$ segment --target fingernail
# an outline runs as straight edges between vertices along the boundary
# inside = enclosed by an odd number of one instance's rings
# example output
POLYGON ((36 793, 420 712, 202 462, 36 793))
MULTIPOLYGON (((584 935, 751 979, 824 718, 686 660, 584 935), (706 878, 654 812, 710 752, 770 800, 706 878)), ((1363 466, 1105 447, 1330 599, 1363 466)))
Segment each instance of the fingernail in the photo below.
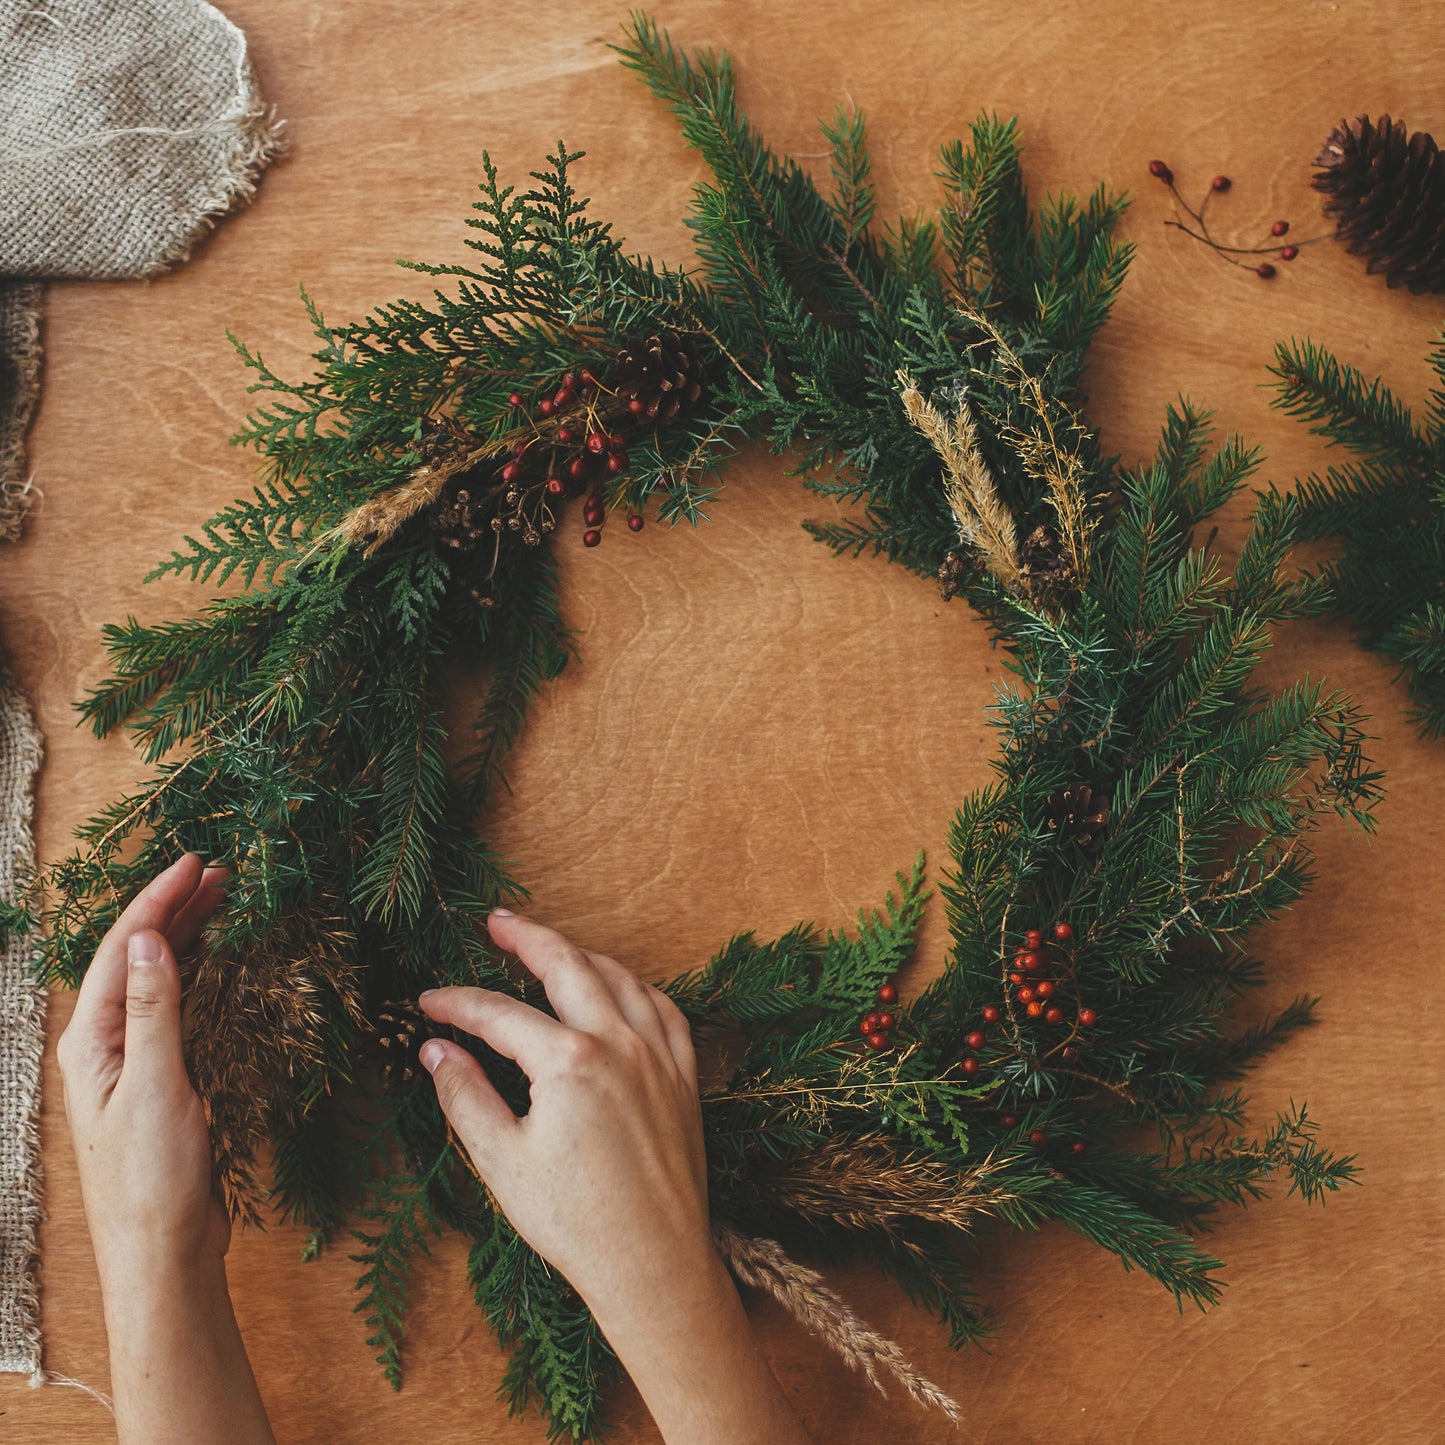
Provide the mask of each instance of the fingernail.
POLYGON ((421 1063, 430 1074, 438 1067, 445 1055, 445 1047, 439 1040, 429 1039, 421 1046, 418 1056, 421 1063))
POLYGON ((515 916, 512 910, 500 907, 491 910, 491 916, 500 917, 510 917, 515 916))
POLYGON ((127 945, 128 962, 132 965, 146 965, 158 963, 162 957, 161 942, 157 934, 147 931, 142 931, 130 936, 127 945))
POLYGON ((418 997, 418 1004, 424 1004, 427 999, 437 993, 438 989, 429 989, 420 993, 418 997))

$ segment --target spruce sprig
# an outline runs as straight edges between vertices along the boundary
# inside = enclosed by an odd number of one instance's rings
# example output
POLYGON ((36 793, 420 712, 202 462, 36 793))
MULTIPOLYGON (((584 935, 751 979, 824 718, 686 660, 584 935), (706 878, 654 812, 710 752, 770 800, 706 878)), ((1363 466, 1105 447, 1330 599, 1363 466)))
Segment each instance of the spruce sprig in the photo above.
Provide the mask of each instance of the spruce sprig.
POLYGON ((1443 333, 1428 358, 1438 382, 1419 422, 1378 376, 1373 379, 1306 340, 1279 344, 1275 353, 1276 405, 1352 455, 1347 460, 1301 479, 1296 486, 1302 538, 1336 543, 1339 551, 1319 568, 1319 581, 1330 590, 1336 610, 1356 624, 1362 643, 1397 662, 1414 700, 1410 715, 1426 737, 1445 735, 1445 337, 1443 333))

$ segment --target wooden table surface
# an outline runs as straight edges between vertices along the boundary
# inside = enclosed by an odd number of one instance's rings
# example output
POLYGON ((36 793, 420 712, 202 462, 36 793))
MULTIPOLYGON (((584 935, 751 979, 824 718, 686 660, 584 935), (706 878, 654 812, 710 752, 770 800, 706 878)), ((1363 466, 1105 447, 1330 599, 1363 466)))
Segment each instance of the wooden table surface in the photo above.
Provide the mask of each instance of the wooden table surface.
MULTIPOLYGON (((56 284, 48 301, 46 382, 32 456, 45 504, 0 570, 0 633, 37 708, 49 751, 38 802, 41 856, 61 853, 74 824, 140 771, 122 743, 100 745, 74 728, 69 704, 103 675, 102 622, 177 615, 200 600, 184 583, 140 587, 147 564, 250 481, 252 458, 224 445, 245 411, 244 377, 222 334, 230 326, 284 369, 304 366, 308 342, 297 282, 338 319, 419 286, 392 258, 458 259, 483 147, 516 180, 560 137, 589 151, 581 184, 636 249, 675 259, 687 254, 679 214, 699 170, 664 113, 607 51, 624 13, 605 4, 235 0, 223 7, 247 31, 263 89, 287 120, 292 150, 184 268, 153 284, 56 284)), ((951 1356, 940 1330, 865 1262, 833 1273, 847 1297, 965 1403, 960 1437, 906 1404, 879 1399, 786 1319, 758 1304, 765 1347, 819 1441, 1087 1442, 1417 1441, 1440 1438, 1442 1253, 1439 956, 1445 746, 1415 740, 1389 667, 1353 648, 1343 627, 1318 623, 1283 635, 1268 671, 1281 684, 1304 671, 1355 691, 1372 713, 1391 787, 1374 843, 1331 829, 1319 839, 1319 887, 1264 940, 1274 1002, 1301 990, 1322 995, 1321 1023, 1253 1075, 1257 1119, 1291 1098, 1307 1098, 1335 1147, 1358 1152, 1365 1184, 1312 1209, 1282 1197, 1224 1218, 1213 1240, 1231 1285, 1217 1310, 1180 1315, 1162 1290, 1060 1228, 980 1242, 980 1292, 1005 1321, 990 1352, 951 1356)), ((772 459, 751 453, 734 467, 713 523, 695 534, 653 526, 584 553, 572 531, 560 547, 569 607, 584 653, 539 706, 514 762, 515 795, 493 829, 534 890, 536 913, 655 978, 696 963, 736 928, 845 923, 924 844, 938 863, 951 808, 990 775, 984 709, 1000 670, 976 621, 920 581, 876 561, 834 561, 797 526, 825 509, 772 459)), ((1445 307, 1388 291, 1332 243, 1310 248, 1269 285, 1163 228, 1168 199, 1144 166, 1163 156, 1190 192, 1222 170, 1236 182, 1218 211, 1246 239, 1282 215, 1304 236, 1318 231, 1308 163, 1342 115, 1387 110, 1445 136, 1442 11, 1432 3, 1012 4, 669 0, 657 13, 684 45, 726 45, 738 61, 743 101, 776 144, 819 163, 816 117, 847 95, 870 117, 884 210, 936 205, 935 151, 982 107, 1021 115, 1033 186, 1137 189, 1126 230, 1141 252, 1089 372, 1090 415, 1124 457, 1148 454, 1165 403, 1181 390, 1269 452, 1265 476, 1284 482, 1319 459, 1315 443, 1268 409, 1263 372, 1275 339, 1306 334, 1423 398, 1426 347, 1445 307)), ((511 1421, 492 1397, 504 1363, 465 1292, 458 1249, 442 1246, 418 1278, 406 1388, 393 1394, 369 1360, 344 1246, 305 1266, 296 1232, 281 1227, 234 1243, 231 1286, 280 1440, 542 1441, 537 1417, 511 1421)), ((52 1061, 47 1056, 43 1132, 49 1218, 43 1237, 47 1367, 104 1389, 108 1380, 99 1298, 52 1061)), ((81 1391, 0 1376, 0 1437, 14 1443, 110 1439, 110 1417, 81 1391)), ((617 1445, 657 1440, 634 1394, 615 1399, 617 1445)), ((944 934, 932 914, 914 980, 935 966, 944 934)), ((72 1006, 63 994, 52 1001, 52 1036, 72 1006)))

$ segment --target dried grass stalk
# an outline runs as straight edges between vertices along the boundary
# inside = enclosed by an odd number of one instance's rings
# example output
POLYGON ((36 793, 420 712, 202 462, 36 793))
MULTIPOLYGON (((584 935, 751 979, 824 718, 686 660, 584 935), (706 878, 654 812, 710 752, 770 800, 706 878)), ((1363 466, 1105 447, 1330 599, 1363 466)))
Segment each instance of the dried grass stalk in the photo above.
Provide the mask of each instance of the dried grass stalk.
POLYGON ((956 520, 961 539, 980 553, 989 571, 1008 587, 1017 587, 1020 577, 1017 534, 1013 516, 1000 497, 997 486, 979 448, 975 423, 967 401, 960 398, 953 420, 946 418, 917 388, 906 371, 897 372, 903 405, 912 424, 929 441, 944 463, 945 494, 956 520))
POLYGON ((954 1399, 911 1367, 897 1344, 875 1333, 825 1284, 818 1273, 794 1261, 776 1241, 746 1236, 715 1220, 712 1233, 719 1252, 741 1283, 764 1290, 844 1359, 851 1368, 861 1371, 874 1387, 886 1395, 883 1374, 891 1375, 920 1405, 940 1411, 956 1426, 963 1411, 954 1399))

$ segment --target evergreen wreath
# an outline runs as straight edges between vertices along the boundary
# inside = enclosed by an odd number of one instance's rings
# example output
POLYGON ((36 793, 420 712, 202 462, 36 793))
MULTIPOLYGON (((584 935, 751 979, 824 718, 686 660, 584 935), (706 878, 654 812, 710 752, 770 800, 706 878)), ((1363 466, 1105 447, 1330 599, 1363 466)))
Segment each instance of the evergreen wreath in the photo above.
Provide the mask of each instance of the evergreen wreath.
MULTIPOLYGON (((716 1239, 739 1279, 769 1290, 872 1378, 891 1372, 918 1400, 956 1410, 787 1252, 866 1251, 944 1322, 956 1347, 988 1330, 957 1242, 988 1218, 1022 1229, 1059 1219, 1190 1302, 1217 1299, 1216 1262, 1195 1238, 1218 1205, 1247 1203, 1279 1175, 1308 1200, 1352 1178, 1353 1165, 1319 1146, 1303 1107, 1252 1135, 1237 1080, 1250 1062, 1310 1020, 1311 999, 1245 1025, 1230 1009, 1264 974, 1247 936, 1309 886, 1312 830, 1332 814, 1369 826, 1379 790, 1354 705, 1305 682, 1268 696, 1250 681, 1275 625, 1326 606, 1324 586, 1280 574, 1302 522, 1295 500, 1265 493, 1232 570, 1194 537, 1259 461, 1235 440, 1209 450, 1207 417, 1184 404, 1169 410, 1155 457, 1124 470, 1079 417, 1081 367, 1130 260, 1111 235, 1123 203, 1103 190, 1029 209, 1015 124, 986 116, 941 153, 942 212, 878 227, 861 117, 842 111, 823 129, 833 158, 830 190, 770 151, 739 111, 727 58, 683 56, 647 18, 634 15, 620 57, 669 105, 713 174, 693 195, 698 266, 688 273, 629 256, 577 196, 563 145, 518 195, 485 159, 470 266, 417 267, 454 285, 335 327, 314 309, 317 374, 288 383, 242 346, 263 399, 239 439, 266 458, 261 485, 212 519, 153 574, 246 584, 187 620, 106 629, 114 673, 81 706, 99 736, 128 727, 154 774, 82 827, 80 849, 48 871, 45 976, 73 986, 127 897, 185 848, 234 865, 230 908, 186 965, 190 1069, 208 1110, 219 1178, 232 1214, 259 1223, 267 1207, 308 1227, 314 1254, 359 1219, 361 1309, 383 1368, 399 1381, 410 1262, 444 1228, 466 1236, 476 1300, 512 1359, 502 1390, 514 1410, 538 1398, 553 1436, 593 1437, 617 1363, 580 1300, 494 1211, 411 1059, 417 1020, 402 1001, 435 984, 480 984, 537 998, 488 946, 485 913, 526 894, 476 829, 533 699, 569 656, 550 542, 571 498, 588 491, 588 534, 610 513, 699 521, 727 455, 747 438, 792 454, 808 488, 855 508, 811 530, 838 553, 878 552, 964 598, 990 623, 1015 675, 993 706, 997 780, 959 805, 941 889, 952 941, 934 982, 905 1002, 894 985, 924 907, 922 859, 850 936, 801 926, 772 941, 741 934, 667 989, 721 1061, 703 1100, 716 1239), (440 705, 457 663, 489 679, 469 745, 450 755, 440 705)), ((462 1037, 519 1110, 526 1079, 476 1041, 462 1037)))
POLYGON ((1397 661, 1415 702, 1410 714, 1426 737, 1445 735, 1445 336, 1443 332, 1427 360, 1440 383, 1427 400, 1423 428, 1379 376, 1373 379, 1306 340, 1278 345, 1275 358, 1276 405, 1307 423, 1310 431, 1353 454, 1350 460, 1304 478, 1298 484, 1302 539, 1337 542, 1340 552, 1319 569, 1339 612, 1355 622, 1363 644, 1397 661))

